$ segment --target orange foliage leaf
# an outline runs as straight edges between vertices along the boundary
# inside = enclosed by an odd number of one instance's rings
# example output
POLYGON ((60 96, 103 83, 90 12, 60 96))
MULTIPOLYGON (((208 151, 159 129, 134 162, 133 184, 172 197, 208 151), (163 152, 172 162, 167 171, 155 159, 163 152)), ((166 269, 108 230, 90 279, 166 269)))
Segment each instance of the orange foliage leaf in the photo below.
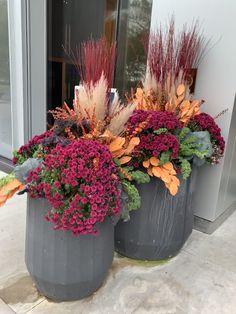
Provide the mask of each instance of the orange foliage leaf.
POLYGON ((112 141, 109 146, 109 150, 112 152, 114 152, 120 150, 123 146, 125 142, 125 138, 119 137, 118 137, 112 141))
POLYGON ((151 167, 150 166, 147 170, 147 173, 150 174, 148 175, 153 177, 153 170, 152 172, 153 168, 151 167))
POLYGON ((141 140, 137 137, 132 137, 134 138, 131 138, 126 149, 125 150, 126 154, 130 154, 133 150, 135 147, 135 146, 139 145, 140 141, 141 140))
POLYGON ((131 156, 124 156, 120 158, 119 161, 119 162, 121 165, 124 164, 128 163, 132 158, 131 156))
POLYGON ((148 168, 150 164, 150 160, 146 160, 144 161, 143 161, 142 165, 143 163, 143 167, 148 168))
MULTIPOLYGON (((178 190, 178 185, 173 181, 172 181, 168 184, 168 188, 169 190, 171 195, 174 196, 177 194, 178 190)), ((177 177, 176 179, 178 180, 177 177)))
POLYGON ((180 96, 184 94, 185 92, 185 85, 183 84, 181 84, 177 87, 176 92, 177 96, 180 96))
POLYGON ((155 176, 159 178, 161 178, 161 168, 159 167, 154 167, 156 166, 152 167, 152 172, 154 175, 155 176))
POLYGON ((172 176, 172 182, 175 183, 179 188, 180 183, 179 179, 175 176, 172 176))
POLYGON ((160 161, 159 160, 157 157, 151 157, 150 160, 150 164, 154 166, 158 166, 160 161))
POLYGON ((5 185, 0 189, 0 207, 4 205, 7 200, 13 196, 13 195, 24 187, 21 182, 16 179, 13 180, 5 185))

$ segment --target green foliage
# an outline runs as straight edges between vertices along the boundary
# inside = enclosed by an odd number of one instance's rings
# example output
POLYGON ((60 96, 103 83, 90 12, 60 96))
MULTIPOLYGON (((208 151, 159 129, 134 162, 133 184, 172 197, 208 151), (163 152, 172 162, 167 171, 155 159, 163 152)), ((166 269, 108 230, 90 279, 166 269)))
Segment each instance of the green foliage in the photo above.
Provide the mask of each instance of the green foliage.
POLYGON ((190 175, 192 170, 190 162, 186 159, 183 158, 179 158, 180 163, 181 171, 183 178, 183 179, 187 179, 190 175))
POLYGON ((24 163, 28 158, 29 157, 22 155, 24 154, 19 154, 16 149, 15 151, 14 149, 13 154, 13 155, 16 159, 17 157, 17 164, 20 165, 24 163))
POLYGON ((130 175, 131 175, 133 181, 134 181, 139 184, 147 183, 150 182, 150 178, 148 174, 142 171, 138 170, 133 170, 133 167, 125 167, 124 170, 130 175))
POLYGON ((208 149, 204 150, 202 150, 201 144, 203 144, 198 141, 198 138, 193 134, 189 128, 185 127, 177 135, 178 139, 180 143, 180 147, 179 154, 180 158, 186 158, 191 159, 195 156, 202 159, 208 155, 208 149))
POLYGON ((122 180, 121 182, 123 191, 122 194, 123 195, 122 199, 122 206, 121 219, 124 221, 128 221, 130 218, 130 211, 138 209, 141 205, 141 198, 137 189, 134 184, 127 180, 122 180))
POLYGON ((30 158, 37 158, 43 153, 43 149, 42 145, 38 144, 37 145, 33 145, 30 147, 30 151, 23 151, 22 153, 18 153, 15 149, 13 152, 13 156, 17 159, 17 165, 21 165, 30 158))
POLYGON ((138 184, 142 184, 150 182, 150 178, 148 174, 143 172, 139 170, 133 170, 133 167, 128 166, 123 168, 126 173, 130 176, 131 176, 132 181, 127 180, 122 173, 119 174, 124 194, 126 194, 126 198, 124 202, 123 200, 122 207, 122 212, 121 217, 124 221, 128 221, 130 218, 129 213, 131 210, 135 210, 139 208, 141 204, 141 198, 138 190, 134 184, 135 181, 138 184))
POLYGON ((191 131, 188 127, 183 127, 185 128, 180 129, 179 133, 177 135, 178 138, 181 143, 191 131))
POLYGON ((15 175, 13 171, 12 173, 6 176, 1 178, 0 181, 0 188, 1 188, 7 184, 15 179, 15 175))
POLYGON ((160 155, 160 165, 162 165, 170 161, 171 153, 170 151, 165 151, 167 152, 162 152, 160 155))
POLYGON ((121 182, 124 192, 127 193, 128 199, 127 207, 129 211, 134 210, 139 208, 141 204, 141 198, 137 189, 134 184, 127 180, 122 180, 122 182, 121 182))
POLYGON ((159 129, 154 131, 153 133, 157 135, 168 133, 168 129, 164 128, 159 128, 159 129))

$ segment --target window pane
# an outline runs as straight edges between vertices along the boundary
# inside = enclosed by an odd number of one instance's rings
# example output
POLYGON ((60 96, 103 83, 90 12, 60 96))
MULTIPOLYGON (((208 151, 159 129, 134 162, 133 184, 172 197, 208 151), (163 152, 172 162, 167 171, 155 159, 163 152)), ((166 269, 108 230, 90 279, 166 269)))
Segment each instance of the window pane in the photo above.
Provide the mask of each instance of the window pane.
POLYGON ((12 139, 11 116, 11 110, 10 87, 10 81, 9 58, 9 49, 8 26, 8 17, 7 0, 0 0, 0 155, 11 158, 12 144, 12 139))
MULTIPOLYGON (((74 95, 74 86, 79 84, 80 77, 72 61, 64 51, 75 51, 78 46, 82 41, 90 39, 91 37, 95 39, 105 35, 109 41, 115 40, 117 15, 117 0, 88 0, 84 1, 72 0, 48 0, 47 26, 48 30, 47 38, 48 46, 48 66, 47 89, 48 111, 60 105, 65 101, 71 106, 74 95)), ((52 125, 52 118, 48 114, 48 124, 52 125)))
MULTIPOLYGON (((73 63, 64 51, 76 51, 76 47, 83 41, 92 38, 96 39, 105 36, 110 42, 116 39, 118 47, 118 53, 117 64, 114 83, 114 87, 119 89, 121 96, 134 85, 141 80, 146 68, 146 59, 142 43, 142 35, 149 35, 151 16, 152 0, 88 0, 84 1, 72 0, 47 0, 47 44, 48 48, 47 87, 47 109, 50 110, 62 105, 65 100, 71 106, 74 95, 74 86, 79 84, 80 77, 73 63)), ((53 123, 51 115, 48 115, 48 120, 49 127, 53 123)))
POLYGON ((149 34, 151 18, 152 0, 120 0, 120 4, 119 25, 117 43, 118 41, 118 56, 116 73, 115 78, 115 86, 120 92, 123 97, 125 92, 130 90, 130 88, 136 86, 142 80, 146 70, 146 62, 147 62, 142 42, 145 37, 149 34))

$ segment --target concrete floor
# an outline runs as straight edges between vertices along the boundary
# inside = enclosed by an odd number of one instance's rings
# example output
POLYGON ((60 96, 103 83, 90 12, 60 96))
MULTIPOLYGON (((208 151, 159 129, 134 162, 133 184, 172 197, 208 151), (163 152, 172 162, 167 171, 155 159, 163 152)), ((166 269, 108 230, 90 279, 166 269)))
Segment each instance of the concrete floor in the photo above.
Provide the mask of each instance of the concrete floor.
POLYGON ((179 255, 163 265, 145 262, 139 262, 119 257, 115 257, 113 265, 108 277, 102 288, 90 297, 82 301, 57 303, 47 300, 37 292, 24 264, 24 241, 26 197, 14 196, 0 211, 0 314, 11 313, 46 314, 83 314, 129 314, 133 313, 142 314, 148 313, 153 314, 202 314, 236 314, 236 212, 211 236, 194 231, 179 255))

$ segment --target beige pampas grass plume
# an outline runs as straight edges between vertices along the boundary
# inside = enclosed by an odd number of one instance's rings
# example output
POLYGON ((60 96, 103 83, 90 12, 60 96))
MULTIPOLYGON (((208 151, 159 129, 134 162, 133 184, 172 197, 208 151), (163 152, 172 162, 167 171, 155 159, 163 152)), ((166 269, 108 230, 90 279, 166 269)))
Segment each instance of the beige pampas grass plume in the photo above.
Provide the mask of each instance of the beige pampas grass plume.
POLYGON ((125 125, 135 109, 136 105, 137 104, 132 103, 122 108, 122 105, 118 111, 118 106, 116 112, 111 120, 109 125, 108 126, 108 130, 115 136, 120 134, 124 131, 125 127, 125 125))
POLYGON ((97 121, 99 120, 103 120, 106 114, 107 108, 107 92, 108 88, 107 81, 103 73, 101 77, 94 85, 92 82, 89 84, 84 84, 80 87, 78 95, 78 99, 80 106, 81 113, 83 117, 87 117, 87 111, 91 117, 95 108, 95 117, 97 121))

